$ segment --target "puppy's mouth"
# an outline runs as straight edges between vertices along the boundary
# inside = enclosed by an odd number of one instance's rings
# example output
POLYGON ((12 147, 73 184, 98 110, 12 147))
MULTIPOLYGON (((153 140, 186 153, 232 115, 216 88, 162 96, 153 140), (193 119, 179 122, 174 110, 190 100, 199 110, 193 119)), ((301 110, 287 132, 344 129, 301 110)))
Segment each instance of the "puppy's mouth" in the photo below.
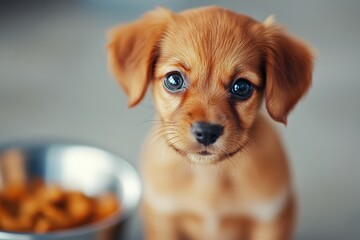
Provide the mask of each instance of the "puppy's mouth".
POLYGON ((203 151, 197 153, 202 156, 209 156, 214 154, 206 150, 203 151))
POLYGON ((185 156, 190 155, 201 157, 205 157, 210 156, 208 157, 214 156, 218 155, 217 154, 213 152, 207 151, 209 150, 204 150, 197 152, 187 152, 178 148, 173 144, 169 144, 169 146, 181 155, 185 157, 185 156))
POLYGON ((218 153, 211 152, 207 150, 203 150, 199 152, 192 152, 194 153, 187 152, 178 148, 174 145, 173 144, 169 144, 170 147, 185 158, 192 162, 204 164, 210 164, 218 162, 220 162, 229 158, 236 154, 242 150, 244 146, 241 146, 233 151, 232 152, 222 153, 216 154, 218 153))

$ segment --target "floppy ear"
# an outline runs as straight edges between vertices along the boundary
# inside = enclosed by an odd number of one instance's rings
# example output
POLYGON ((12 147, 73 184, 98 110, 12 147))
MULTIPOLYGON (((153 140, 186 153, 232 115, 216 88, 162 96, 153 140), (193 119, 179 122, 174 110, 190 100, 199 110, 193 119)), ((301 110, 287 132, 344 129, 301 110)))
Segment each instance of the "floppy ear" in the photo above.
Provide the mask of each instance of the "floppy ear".
POLYGON ((264 23, 266 29, 265 38, 265 71, 266 77, 265 98, 267 110, 270 115, 273 119, 286 125, 287 121, 287 116, 302 96, 306 93, 312 82, 313 58, 311 49, 304 43, 284 33, 282 29, 268 21, 264 23))
POLYGON ((129 24, 122 25, 109 31, 109 41, 107 47, 109 68, 122 87, 128 97, 128 106, 130 107, 134 106, 140 102, 146 93, 147 86, 153 74, 153 70, 158 54, 158 45, 166 26, 167 20, 171 17, 171 12, 165 9, 159 8, 144 15, 141 19, 129 24))

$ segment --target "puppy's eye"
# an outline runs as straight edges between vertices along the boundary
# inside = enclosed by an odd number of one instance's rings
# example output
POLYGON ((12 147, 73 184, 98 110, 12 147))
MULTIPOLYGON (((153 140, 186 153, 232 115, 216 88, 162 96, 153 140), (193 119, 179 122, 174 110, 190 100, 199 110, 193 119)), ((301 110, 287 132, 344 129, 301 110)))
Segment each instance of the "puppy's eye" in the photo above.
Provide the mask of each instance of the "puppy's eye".
POLYGON ((249 98, 252 94, 254 89, 254 86, 247 80, 243 78, 239 78, 241 79, 236 80, 232 86, 231 91, 231 92, 234 96, 240 100, 245 100, 249 98))
POLYGON ((178 92, 186 88, 185 82, 183 78, 180 73, 176 72, 175 73, 171 73, 165 77, 164 81, 164 85, 167 90, 171 92, 178 92))

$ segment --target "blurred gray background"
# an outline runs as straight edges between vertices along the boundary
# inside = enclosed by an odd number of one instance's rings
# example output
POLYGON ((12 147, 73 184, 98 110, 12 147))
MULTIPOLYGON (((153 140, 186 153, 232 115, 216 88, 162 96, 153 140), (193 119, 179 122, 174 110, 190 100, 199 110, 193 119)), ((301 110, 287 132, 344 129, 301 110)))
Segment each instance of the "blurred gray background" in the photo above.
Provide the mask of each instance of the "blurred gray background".
POLYGON ((129 160, 135 165, 143 139, 151 123, 146 121, 153 118, 154 112, 149 95, 138 108, 127 110, 126 98, 107 71, 105 48, 105 30, 122 22, 135 20, 144 12, 158 6, 168 7, 176 11, 199 6, 215 4, 250 15, 259 20, 264 20, 269 14, 275 14, 278 23, 285 25, 289 31, 308 41, 318 52, 312 89, 291 115, 287 127, 279 126, 292 161, 292 165, 300 200, 300 216, 297 239, 360 239, 360 152, 360 106, 360 65, 360 1, 353 0, 341 1, 319 0, 294 1, 272 0, 235 1, 225 0, 220 2, 202 0, 180 1, 173 0, 163 1, 148 0, 122 1, 109 0, 37 1, 0 1, 0 144, 11 141, 35 139, 55 139, 77 141, 107 148, 129 160))

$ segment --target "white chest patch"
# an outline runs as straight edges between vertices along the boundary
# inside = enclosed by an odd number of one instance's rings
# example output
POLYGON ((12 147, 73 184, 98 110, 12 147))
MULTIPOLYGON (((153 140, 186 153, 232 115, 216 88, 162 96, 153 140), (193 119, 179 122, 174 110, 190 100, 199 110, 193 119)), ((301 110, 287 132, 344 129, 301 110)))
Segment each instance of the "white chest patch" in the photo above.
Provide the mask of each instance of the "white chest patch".
POLYGON ((290 193, 288 188, 285 188, 282 190, 271 199, 268 200, 263 202, 251 204, 249 208, 249 214, 255 218, 257 220, 263 222, 268 222, 274 219, 279 216, 286 205, 289 198, 290 193))
POLYGON ((259 202, 243 203, 235 198, 233 202, 220 203, 216 206, 208 205, 206 201, 201 200, 188 196, 184 196, 169 194, 157 194, 150 186, 146 186, 144 196, 146 201, 154 210, 166 214, 177 214, 185 211, 193 213, 203 217, 205 226, 204 227, 210 231, 211 230, 217 229, 217 225, 220 219, 229 216, 249 216, 261 222, 268 222, 276 218, 282 211, 286 205, 289 198, 290 192, 290 188, 284 188, 268 200, 259 202))

